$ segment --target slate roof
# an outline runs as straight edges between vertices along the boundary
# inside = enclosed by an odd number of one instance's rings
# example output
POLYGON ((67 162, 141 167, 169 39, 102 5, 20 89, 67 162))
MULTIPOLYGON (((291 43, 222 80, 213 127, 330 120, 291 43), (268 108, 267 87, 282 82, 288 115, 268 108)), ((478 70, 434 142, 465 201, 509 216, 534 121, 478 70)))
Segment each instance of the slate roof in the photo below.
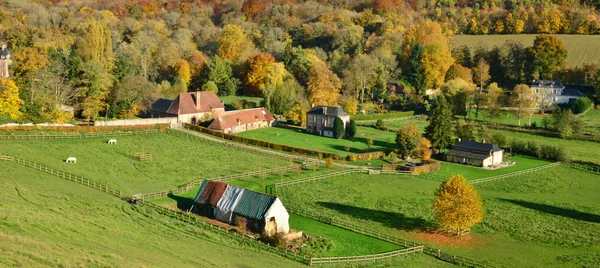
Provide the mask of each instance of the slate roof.
POLYGON ((151 110, 159 112, 166 113, 169 109, 173 102, 172 100, 163 98, 161 98, 159 99, 151 105, 151 110))
POLYGON ((551 80, 535 80, 530 86, 531 88, 538 87, 543 87, 560 88, 564 88, 564 84, 563 86, 560 81, 556 80, 557 81, 551 80))
POLYGON ((493 144, 470 141, 468 141, 464 140, 466 141, 461 141, 455 145, 454 144, 453 149, 480 152, 486 152, 484 153, 502 151, 504 150, 500 148, 493 144))
POLYGON ((490 157, 492 157, 488 154, 486 154, 471 152, 458 150, 452 149, 445 154, 447 155, 460 157, 467 158, 471 159, 484 160, 490 157))
POLYGON ((167 113, 176 115, 181 114, 191 114, 209 112, 213 109, 224 108, 224 105, 212 91, 203 91, 199 92, 193 92, 181 93, 175 98, 167 111, 167 113))
POLYGON ((314 108, 307 112, 307 114, 322 114, 330 116, 335 116, 339 117, 344 116, 350 116, 345 112, 344 112, 342 108, 333 106, 318 106, 314 108))
POLYGON ((214 120, 208 128, 215 130, 222 130, 226 129, 240 125, 244 125, 252 123, 275 120, 275 118, 271 115, 269 111, 264 108, 255 108, 251 109, 248 109, 232 111, 225 112, 216 118, 214 120))
POLYGON ((255 192, 249 190, 245 190, 239 198, 238 202, 233 211, 236 214, 249 218, 261 221, 264 220, 264 216, 275 200, 276 198, 275 196, 271 196, 255 192))
POLYGON ((585 95, 579 91, 579 90, 571 88, 565 88, 562 93, 561 95, 564 96, 569 96, 582 97, 585 95))

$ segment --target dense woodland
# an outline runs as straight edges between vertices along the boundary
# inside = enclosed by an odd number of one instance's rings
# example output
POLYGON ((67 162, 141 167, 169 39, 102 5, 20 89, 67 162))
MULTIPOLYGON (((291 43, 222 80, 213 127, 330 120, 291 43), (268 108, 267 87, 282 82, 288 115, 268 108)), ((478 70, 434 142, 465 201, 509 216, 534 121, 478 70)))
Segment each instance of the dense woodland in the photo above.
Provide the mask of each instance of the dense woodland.
POLYGON ((573 68, 565 68, 566 49, 558 39, 545 33, 596 34, 600 32, 599 13, 595 11, 596 1, 503 1, 341 0, 337 1, 251 0, 127 0, 88 1, 84 0, 10 0, 0 3, 0 41, 5 42, 12 53, 11 79, 2 82, 0 114, 18 120, 67 122, 71 120, 71 114, 59 111, 64 104, 75 107, 78 118, 93 119, 98 117, 121 118, 139 114, 159 97, 171 97, 186 91, 210 90, 222 95, 264 96, 264 105, 274 113, 298 121, 302 120, 306 111, 313 105, 340 105, 349 113, 380 111, 389 108, 399 109, 430 108, 425 94, 426 89, 441 89, 455 108, 453 112, 458 115, 465 114, 469 104, 494 106, 526 104, 510 103, 512 92, 527 93, 528 89, 520 84, 536 78, 558 78, 572 84, 595 85, 598 66, 592 64, 573 68), (506 34, 510 33, 539 33, 532 48, 511 41, 500 47, 472 51, 466 47, 452 48, 452 34, 506 34))

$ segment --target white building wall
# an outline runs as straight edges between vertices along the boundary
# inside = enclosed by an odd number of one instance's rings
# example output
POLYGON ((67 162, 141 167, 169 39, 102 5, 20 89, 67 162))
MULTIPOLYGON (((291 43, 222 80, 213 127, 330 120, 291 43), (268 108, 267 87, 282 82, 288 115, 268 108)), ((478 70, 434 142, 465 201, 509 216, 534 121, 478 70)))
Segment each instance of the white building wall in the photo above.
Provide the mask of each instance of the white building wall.
POLYGON ((279 198, 277 198, 273 203, 269 209, 265 214, 264 219, 265 217, 265 225, 271 220, 271 218, 275 218, 277 225, 277 232, 286 234, 289 233, 289 215, 279 198))

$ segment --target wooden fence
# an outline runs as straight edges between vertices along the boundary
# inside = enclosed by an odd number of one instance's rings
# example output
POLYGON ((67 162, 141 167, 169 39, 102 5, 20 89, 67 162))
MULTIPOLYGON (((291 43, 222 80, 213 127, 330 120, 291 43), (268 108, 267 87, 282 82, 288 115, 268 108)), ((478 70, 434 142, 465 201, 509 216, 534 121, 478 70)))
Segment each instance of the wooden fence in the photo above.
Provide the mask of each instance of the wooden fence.
POLYGON ((380 119, 362 120, 356 120, 356 124, 359 125, 366 125, 370 124, 375 123, 379 120, 381 120, 384 122, 391 122, 407 120, 412 119, 420 119, 426 117, 423 115, 415 115, 411 116, 395 118, 380 119))
MULTIPOLYGON (((245 173, 237 174, 212 178, 206 180, 221 181, 222 182, 256 176, 265 176, 269 174, 276 174, 282 172, 286 172, 295 171, 302 167, 301 163, 288 166, 270 169, 255 171, 245 173)), ((205 179, 193 181, 182 187, 176 189, 157 192, 153 193, 143 194, 138 194, 131 197, 133 198, 143 200, 166 196, 170 194, 178 194, 187 192, 192 188, 201 185, 204 180, 205 179)))
POLYGON ((554 162, 556 163, 553 163, 541 166, 523 170, 505 174, 491 177, 478 179, 470 181, 468 183, 475 184, 487 182, 494 181, 500 179, 516 176, 533 172, 541 170, 558 166, 562 163, 558 162, 554 162))
POLYGON ((568 163, 568 166, 572 168, 589 172, 597 174, 600 174, 600 167, 596 166, 586 165, 570 162, 572 163, 568 163))
POLYGON ((275 184, 275 188, 305 183, 315 181, 332 177, 345 175, 355 173, 364 173, 368 174, 368 170, 360 169, 348 169, 342 171, 324 174, 302 179, 295 180, 284 182, 277 183, 275 184))
POLYGON ((47 166, 39 164, 23 159, 11 156, 1 155, 0 160, 13 161, 24 166, 32 168, 52 175, 57 176, 70 181, 76 182, 83 185, 111 194, 117 197, 122 198, 123 196, 121 191, 107 186, 103 184, 83 178, 83 177, 51 168, 47 166))
POLYGON ((87 133, 81 133, 62 135, 0 135, 0 140, 19 140, 56 139, 80 139, 89 138, 106 137, 129 136, 147 134, 156 133, 160 133, 164 131, 160 129, 152 129, 150 130, 137 130, 133 131, 111 132, 87 133))
POLYGON ((418 246, 409 248, 378 254, 358 256, 335 257, 317 258, 311 258, 309 264, 310 266, 315 265, 331 264, 352 263, 368 261, 372 261, 383 260, 410 254, 417 254, 423 252, 423 246, 418 246))

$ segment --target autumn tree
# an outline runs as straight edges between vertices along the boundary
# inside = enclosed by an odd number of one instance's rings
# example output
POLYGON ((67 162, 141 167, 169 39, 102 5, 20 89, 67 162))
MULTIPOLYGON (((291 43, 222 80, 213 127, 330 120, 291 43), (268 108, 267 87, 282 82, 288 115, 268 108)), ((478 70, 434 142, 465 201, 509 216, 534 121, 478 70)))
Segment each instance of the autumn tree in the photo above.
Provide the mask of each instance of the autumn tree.
POLYGON ((429 119, 428 118, 429 124, 425 129, 424 136, 431 141, 433 147, 442 149, 447 147, 452 144, 453 139, 454 135, 454 129, 452 123, 452 112, 450 107, 446 99, 443 95, 439 95, 435 100, 429 119))
POLYGON ((326 166, 331 170, 332 167, 333 169, 334 163, 333 158, 331 157, 327 157, 326 160, 326 166))
POLYGON ((76 45, 78 52, 82 57, 86 61, 94 60, 100 62, 106 70, 112 70, 115 59, 115 56, 113 50, 113 46, 112 35, 109 27, 102 22, 95 19, 91 19, 88 24, 82 32, 85 34, 77 40, 76 45))
POLYGON ((490 65, 483 59, 479 59, 477 64, 473 71, 474 80, 479 85, 474 97, 476 109, 476 115, 475 119, 478 119, 480 107, 485 101, 483 94, 483 90, 484 86, 490 78, 489 69, 490 71, 490 65))
POLYGON ((233 24, 228 24, 223 27, 223 31, 217 41, 218 45, 218 54, 220 58, 233 61, 234 62, 238 61, 241 55, 249 46, 250 41, 247 38, 241 26, 233 24))
POLYGON ((492 123, 494 119, 500 115, 502 111, 501 102, 504 93, 502 89, 498 87, 497 83, 491 83, 487 88, 487 97, 486 101, 487 105, 487 114, 490 119, 490 123, 492 123))
POLYGON ((16 120, 23 115, 20 108, 23 103, 19 96, 19 90, 17 86, 13 80, 7 79, 0 79, 0 116, 7 116, 12 120, 16 120))
POLYGON ((462 79, 466 81, 472 81, 472 73, 471 69, 468 68, 461 65, 457 63, 454 63, 450 68, 446 74, 446 78, 445 76, 446 81, 449 81, 458 78, 462 79))
POLYGON ((189 86, 192 77, 190 64, 186 60, 182 59, 178 59, 175 64, 175 68, 174 66, 176 78, 182 81, 186 87, 189 86))
POLYGON ((414 124, 408 124, 403 127, 397 131, 396 136, 396 143, 398 147, 398 151, 405 159, 412 154, 413 150, 417 148, 421 139, 421 135, 417 128, 414 124))
POLYGON ((82 73, 79 82, 79 95, 83 97, 83 101, 81 102, 82 114, 86 119, 92 119, 97 117, 99 113, 105 109, 110 89, 113 83, 113 79, 112 74, 108 73, 102 64, 102 63, 96 60, 91 60, 82 65, 82 73))
POLYGON ((286 78, 290 76, 282 63, 275 62, 275 58, 271 55, 267 53, 261 53, 249 58, 248 63, 248 70, 246 78, 246 94, 256 96, 263 95, 268 100, 276 90, 282 86, 286 78))
POLYGON ((431 152, 430 150, 431 146, 431 142, 427 138, 421 137, 416 149, 414 149, 413 153, 414 155, 422 160, 429 160, 431 156, 431 152))
POLYGON ((309 72, 308 83, 308 89, 309 95, 308 99, 310 104, 315 106, 320 105, 333 106, 337 105, 340 94, 341 82, 337 75, 329 69, 326 63, 314 56, 311 60, 313 62, 309 72))
POLYGON ((538 73, 540 79, 551 79, 555 71, 565 66, 565 62, 568 52, 565 48, 561 40, 554 36, 541 34, 534 39, 534 43, 532 47, 528 48, 528 51, 531 56, 530 63, 530 67, 533 71, 538 73))
POLYGON ((160 93, 156 86, 150 82, 143 76, 128 76, 121 81, 116 87, 115 97, 117 101, 123 103, 125 109, 127 109, 126 117, 129 118, 129 116, 135 114, 134 108, 138 108, 142 111, 147 109, 153 102, 157 100, 160 95, 160 93))
POLYGON ((474 98, 475 89, 475 85, 469 82, 459 78, 448 81, 441 86, 441 90, 447 97, 450 102, 452 109, 454 115, 458 115, 467 116, 470 111, 470 108, 474 98))
POLYGON ((531 126, 531 117, 535 111, 535 109, 538 105, 538 101, 535 94, 531 88, 527 85, 523 84, 518 84, 513 90, 511 94, 511 102, 512 106, 516 109, 515 113, 518 119, 518 125, 521 126, 521 120, 524 116, 528 116, 529 120, 528 125, 531 126))
POLYGON ((459 233, 470 228, 475 224, 480 222, 483 218, 483 213, 482 202, 479 195, 476 191, 473 185, 469 184, 466 178, 461 175, 454 175, 440 185, 435 194, 435 198, 433 205, 436 220, 447 229, 455 229, 459 233))
POLYGON ((377 61, 371 57, 365 54, 360 54, 352 59, 345 70, 343 71, 344 83, 347 88, 355 89, 356 95, 353 96, 356 98, 360 98, 360 102, 364 102, 364 98, 365 92, 369 93, 371 89, 375 84, 377 79, 377 74, 376 70, 378 66, 377 61))

